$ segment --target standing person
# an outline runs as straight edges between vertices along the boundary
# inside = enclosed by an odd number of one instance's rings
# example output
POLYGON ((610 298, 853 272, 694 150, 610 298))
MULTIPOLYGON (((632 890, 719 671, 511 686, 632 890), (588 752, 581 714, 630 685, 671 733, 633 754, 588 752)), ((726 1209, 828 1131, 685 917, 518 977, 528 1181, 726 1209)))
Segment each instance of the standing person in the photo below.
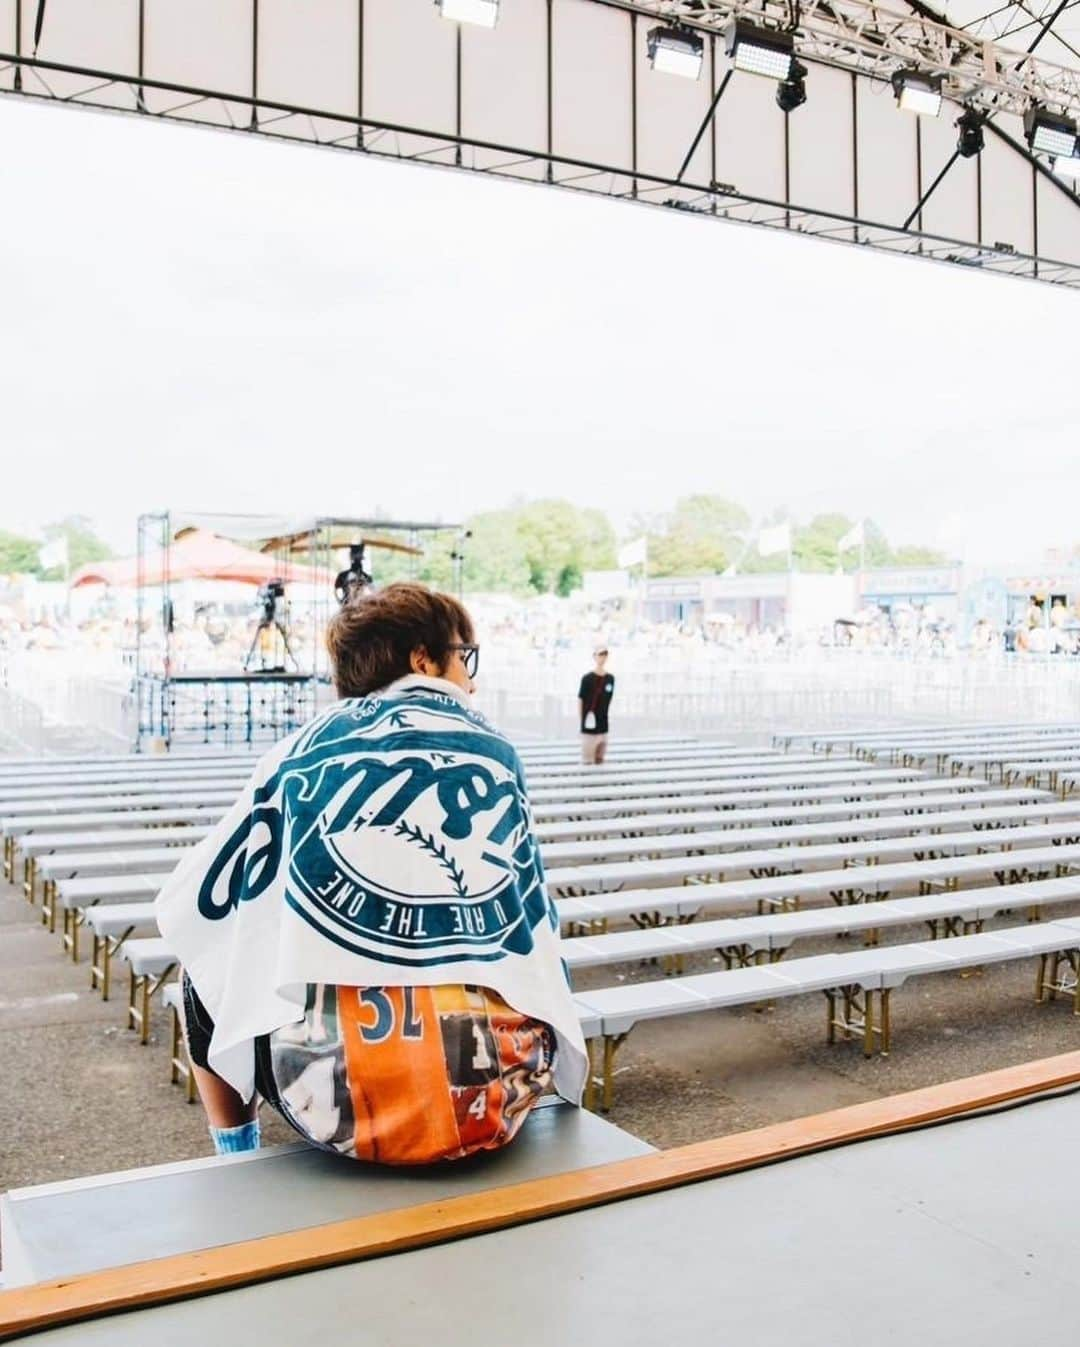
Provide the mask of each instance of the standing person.
POLYGON ((602 646, 594 650, 594 670, 582 677, 579 689, 579 722, 582 738, 582 761, 586 764, 602 764, 605 759, 609 728, 608 714, 616 680, 607 670, 608 649, 602 646))
POLYGON ((268 752, 228 815, 167 880, 156 904, 159 927, 183 965, 184 1024, 194 1073, 218 1153, 257 1149, 260 1095, 306 1140, 351 1158, 390 1164, 428 1163, 501 1147, 513 1139, 539 1095, 551 1086, 576 1103, 587 1071, 584 1045, 560 953, 558 916, 545 886, 521 764, 513 747, 470 704, 480 655, 469 614, 455 599, 404 583, 354 594, 329 623, 327 641, 340 700, 268 752))

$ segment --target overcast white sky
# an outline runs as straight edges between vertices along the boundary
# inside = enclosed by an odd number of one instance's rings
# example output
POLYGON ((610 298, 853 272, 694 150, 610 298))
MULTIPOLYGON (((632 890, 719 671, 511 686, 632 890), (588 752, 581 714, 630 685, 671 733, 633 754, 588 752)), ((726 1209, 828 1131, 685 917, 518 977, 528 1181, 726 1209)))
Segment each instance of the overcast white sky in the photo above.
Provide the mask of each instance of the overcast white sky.
POLYGON ((91 515, 114 545, 131 550, 137 512, 158 507, 361 513, 382 507, 403 516, 451 519, 519 497, 558 495, 607 508, 621 525, 637 510, 660 510, 688 491, 722 492, 760 513, 785 505, 801 518, 828 507, 878 519, 894 541, 926 541, 973 560, 1039 557, 1045 547, 1080 540, 1075 344, 1080 294, 537 188, 221 134, 0 99, 5 188, 0 216, 0 388, 3 446, 0 526, 28 530, 72 511, 91 515))

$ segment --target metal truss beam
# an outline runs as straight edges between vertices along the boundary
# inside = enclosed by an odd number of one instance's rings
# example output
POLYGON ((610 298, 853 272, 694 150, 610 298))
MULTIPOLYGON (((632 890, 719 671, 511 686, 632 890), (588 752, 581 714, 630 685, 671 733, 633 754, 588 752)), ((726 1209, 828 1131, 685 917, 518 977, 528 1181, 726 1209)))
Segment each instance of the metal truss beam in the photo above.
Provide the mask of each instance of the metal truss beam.
POLYGON ((690 181, 543 151, 368 118, 354 117, 240 94, 118 74, 0 52, 0 78, 20 74, 7 96, 56 102, 99 110, 113 110, 161 121, 182 122, 436 166, 458 167, 492 176, 585 191, 615 199, 665 206, 696 218, 738 223, 979 269, 986 273, 1025 278, 1080 289, 1080 264, 1019 252, 1005 245, 987 245, 744 193, 720 184, 690 181), (59 94, 50 87, 50 77, 75 75, 88 82, 78 93, 59 94), (146 110, 145 95, 152 91, 176 100, 152 112, 146 110))
POLYGON ((972 106, 989 113, 1006 111, 1020 115, 1035 103, 1080 117, 1080 70, 1065 67, 1005 48, 932 17, 926 7, 892 8, 872 0, 760 0, 594 0, 599 3, 708 33, 721 31, 736 17, 773 29, 791 30, 795 18, 797 52, 800 58, 886 81, 900 68, 909 65, 943 77, 943 95, 954 103, 972 106))

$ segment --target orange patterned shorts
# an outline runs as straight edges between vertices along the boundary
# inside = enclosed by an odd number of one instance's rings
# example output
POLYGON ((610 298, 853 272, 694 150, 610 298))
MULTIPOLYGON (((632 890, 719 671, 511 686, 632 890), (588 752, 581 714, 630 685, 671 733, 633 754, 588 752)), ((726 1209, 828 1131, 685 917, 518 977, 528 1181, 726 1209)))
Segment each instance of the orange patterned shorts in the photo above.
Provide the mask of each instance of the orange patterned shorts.
POLYGON ((311 986, 304 1021, 275 1031, 264 1045, 262 1078, 272 1077, 268 1098, 294 1128, 317 1145, 360 1159, 389 1164, 423 1164, 504 1146, 514 1137, 536 1099, 550 1087, 555 1038, 548 1026, 514 1011, 492 990, 468 986, 358 988, 311 986))

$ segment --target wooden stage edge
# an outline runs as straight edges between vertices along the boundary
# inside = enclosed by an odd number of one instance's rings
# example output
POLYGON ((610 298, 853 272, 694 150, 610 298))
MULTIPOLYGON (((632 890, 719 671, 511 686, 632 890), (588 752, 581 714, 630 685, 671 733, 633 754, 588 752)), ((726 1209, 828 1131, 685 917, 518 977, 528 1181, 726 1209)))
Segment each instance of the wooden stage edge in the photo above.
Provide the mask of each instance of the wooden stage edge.
POLYGON ((38 1284, 0 1294, 0 1341, 53 1327, 252 1284, 292 1274, 336 1266, 493 1231, 717 1177, 841 1144, 885 1135, 1080 1083, 1080 1052, 1073 1052, 728 1136, 613 1163, 436 1202, 38 1284))

